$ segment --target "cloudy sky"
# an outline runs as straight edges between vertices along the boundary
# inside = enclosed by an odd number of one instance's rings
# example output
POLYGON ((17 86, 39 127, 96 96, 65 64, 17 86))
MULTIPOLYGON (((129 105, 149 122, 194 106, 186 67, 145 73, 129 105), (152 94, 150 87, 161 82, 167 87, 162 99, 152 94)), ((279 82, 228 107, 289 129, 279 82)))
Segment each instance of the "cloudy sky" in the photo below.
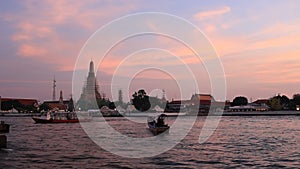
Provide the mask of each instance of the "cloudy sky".
MULTIPOLYGON (((90 36, 100 28, 113 20, 123 16, 140 12, 161 12, 171 14, 185 19, 199 28, 207 37, 215 48, 223 65, 227 86, 227 98, 231 100, 237 95, 244 95, 254 100, 258 98, 268 98, 278 93, 285 94, 289 97, 296 93, 300 93, 300 19, 299 2, 295 0, 268 1, 264 0, 250 1, 193 1, 189 2, 181 1, 126 1, 99 1, 93 0, 79 1, 26 0, 22 1, 0 1, 0 30, 1 34, 0 43, 0 97, 16 97, 35 98, 41 100, 48 100, 52 98, 52 80, 55 75, 57 82, 57 91, 63 90, 65 99, 69 97, 72 92, 72 77, 79 52, 90 36)), ((136 50, 155 48, 162 48, 183 58, 186 64, 200 68, 194 72, 200 87, 199 91, 203 93, 211 93, 208 75, 200 61, 191 57, 191 51, 184 48, 179 44, 166 37, 155 37, 147 36, 133 38, 115 47, 101 63, 95 63, 98 68, 97 74, 101 92, 106 93, 110 97, 111 79, 120 63, 125 63, 124 70, 119 71, 119 76, 126 75, 130 68, 130 63, 134 65, 139 58, 146 58, 150 61, 165 60, 170 53, 164 51, 140 52, 134 60, 126 59, 127 63, 122 59, 136 50), (130 47, 131 51, 125 51, 130 47)), ((186 80, 184 74, 180 75, 180 71, 175 79, 159 71, 154 70, 139 73, 133 78, 129 93, 143 87, 150 93, 155 94, 155 89, 161 88, 166 90, 167 98, 179 98, 175 81, 186 80)), ((161 66, 177 68, 176 60, 164 62, 160 61, 161 66)), ((191 87, 187 87, 184 98, 188 98, 196 90, 191 87)), ((97 56, 86 56, 88 61, 95 60, 97 56)))

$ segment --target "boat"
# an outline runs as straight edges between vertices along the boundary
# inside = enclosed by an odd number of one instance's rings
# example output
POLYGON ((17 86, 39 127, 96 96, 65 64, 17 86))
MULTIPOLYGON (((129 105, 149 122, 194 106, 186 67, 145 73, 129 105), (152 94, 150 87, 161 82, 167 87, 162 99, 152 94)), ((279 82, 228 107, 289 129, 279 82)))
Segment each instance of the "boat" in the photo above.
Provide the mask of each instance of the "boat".
POLYGON ((147 120, 148 122, 148 127, 150 131, 151 131, 153 135, 158 135, 164 133, 168 133, 170 128, 167 124, 166 125, 164 121, 167 116, 166 114, 160 114, 157 118, 157 120, 155 117, 151 116, 149 116, 147 120))
POLYGON ((32 117, 32 118, 35 122, 36 123, 77 123, 80 121, 77 119, 45 119, 36 117, 32 117))
POLYGON ((46 118, 40 117, 32 117, 32 118, 35 122, 36 123, 40 123, 44 124, 49 123, 78 123, 79 121, 79 119, 77 117, 75 112, 71 112, 53 111, 49 111, 46 118))
POLYGON ((10 125, 5 123, 4 121, 1 121, 0 126, 0 133, 5 133, 9 132, 10 125))

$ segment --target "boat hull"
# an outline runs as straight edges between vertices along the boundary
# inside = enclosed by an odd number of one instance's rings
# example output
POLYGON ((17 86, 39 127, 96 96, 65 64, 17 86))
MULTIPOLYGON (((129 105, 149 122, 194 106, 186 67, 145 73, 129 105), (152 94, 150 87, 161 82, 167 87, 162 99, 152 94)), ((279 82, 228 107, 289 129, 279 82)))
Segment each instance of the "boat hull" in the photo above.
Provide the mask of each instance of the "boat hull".
POLYGON ((154 127, 156 128, 149 127, 149 129, 152 133, 154 135, 158 135, 164 133, 169 133, 169 128, 171 127, 167 126, 164 126, 166 127, 154 127))
POLYGON ((61 120, 55 119, 44 119, 33 117, 32 118, 35 122, 36 123, 48 124, 51 123, 77 123, 80 121, 77 119, 61 120))

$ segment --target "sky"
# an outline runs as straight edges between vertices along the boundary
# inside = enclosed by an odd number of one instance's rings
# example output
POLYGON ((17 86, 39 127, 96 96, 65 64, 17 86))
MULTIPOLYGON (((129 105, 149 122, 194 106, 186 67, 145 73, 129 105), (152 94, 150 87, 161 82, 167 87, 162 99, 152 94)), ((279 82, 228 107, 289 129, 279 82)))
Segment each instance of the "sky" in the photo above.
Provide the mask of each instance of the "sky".
MULTIPOLYGON (((41 101, 52 99, 52 82, 54 75, 57 82, 56 95, 62 90, 65 98, 69 98, 72 93, 72 79, 77 59, 82 48, 93 34, 99 29, 112 21, 124 16, 141 12, 161 12, 177 16, 186 20, 200 29, 211 43, 218 54, 224 70, 227 93, 226 98, 230 100, 237 96, 247 96, 249 100, 254 100, 261 98, 269 98, 280 93, 292 98, 293 94, 300 93, 300 13, 299 9, 300 2, 295 0, 276 0, 271 2, 266 0, 244 1, 225 1, 220 0, 210 1, 101 1, 92 0, 80 1, 23 0, 0 1, 0 30, 1 34, 0 43, 0 97, 34 98, 41 101)), ((97 77, 101 93, 105 93, 109 97, 118 93, 117 89, 121 89, 129 98, 133 91, 143 88, 150 94, 161 96, 160 90, 164 89, 168 99, 190 98, 196 90, 193 86, 189 86, 188 76, 181 70, 178 58, 182 59, 185 65, 190 66, 199 86, 199 93, 211 93, 211 86, 209 76, 202 61, 194 57, 192 52, 181 44, 167 37, 159 36, 145 35, 126 40, 114 47, 101 63, 95 63, 97 69, 97 77), (131 82, 129 90, 118 85, 112 93, 112 77, 116 76, 121 79, 133 71, 137 71, 131 82), (159 70, 142 70, 144 63, 160 65, 176 74, 176 78, 159 70), (178 92, 178 81, 186 82, 183 97, 178 92), (166 50, 153 50, 158 48, 166 50), (139 51, 135 56, 134 51, 139 51), (117 70, 121 63, 121 69, 117 70), (144 49, 154 49, 149 51, 144 49)), ((98 61, 96 56, 85 56, 87 61, 86 70, 90 60, 98 61)), ((155 29, 158 25, 148 25, 155 29)), ((125 27, 115 30, 129 29, 125 27)), ((131 22, 131 27, 136 26, 131 22)))

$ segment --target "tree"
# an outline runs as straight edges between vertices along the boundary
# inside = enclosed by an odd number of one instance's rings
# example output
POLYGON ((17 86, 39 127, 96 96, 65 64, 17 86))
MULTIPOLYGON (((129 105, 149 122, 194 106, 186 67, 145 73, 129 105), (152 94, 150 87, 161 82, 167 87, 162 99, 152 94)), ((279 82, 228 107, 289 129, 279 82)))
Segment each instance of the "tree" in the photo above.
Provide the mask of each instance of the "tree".
POLYGON ((236 106, 247 105, 248 103, 248 101, 246 97, 242 96, 237 96, 239 97, 235 97, 232 103, 232 106, 236 106))
POLYGON ((72 98, 73 97, 71 97, 68 104, 68 110, 69 112, 73 112, 75 108, 74 106, 74 102, 72 98))
POLYGON ((103 99, 105 98, 98 100, 97 99, 98 108, 100 109, 104 106, 110 107, 109 106, 111 102, 107 99, 103 99))
POLYGON ((44 103, 40 105, 39 108, 40 111, 44 110, 45 111, 49 111, 50 110, 50 106, 48 104, 44 103))
POLYGON ((286 109, 285 110, 289 109, 291 102, 290 104, 290 100, 287 96, 283 95, 281 97, 278 93, 278 96, 274 96, 280 100, 280 102, 282 109, 286 109))
POLYGON ((270 99, 268 104, 271 109, 274 110, 287 110, 294 106, 293 105, 290 100, 287 96, 278 94, 279 95, 275 96, 270 99))
POLYGON ((116 107, 114 102, 110 102, 108 107, 110 108, 108 109, 115 109, 116 107))
POLYGON ((268 102, 268 106, 272 109, 271 110, 279 111, 277 110, 282 110, 283 107, 282 106, 280 102, 280 98, 279 98, 275 96, 276 97, 271 98, 268 102))
POLYGON ((300 94, 294 94, 293 96, 293 100, 292 98, 294 104, 296 105, 300 105, 300 94))
POLYGON ((294 98, 290 100, 290 108, 291 110, 295 110, 297 105, 300 105, 300 94, 294 94, 293 97, 294 98))
POLYGON ((282 105, 287 106, 290 104, 290 100, 287 96, 283 95, 282 95, 280 99, 282 105))
POLYGON ((9 101, 4 101, 3 100, 1 109, 6 111, 9 110, 13 109, 14 108, 19 111, 19 110, 23 110, 24 109, 24 105, 23 105, 17 100, 7 100, 9 101))
POLYGON ((142 112, 149 110, 151 106, 151 104, 149 100, 149 96, 146 93, 144 89, 140 89, 137 94, 136 92, 131 96, 133 97, 132 102, 132 103, 136 109, 142 112))

